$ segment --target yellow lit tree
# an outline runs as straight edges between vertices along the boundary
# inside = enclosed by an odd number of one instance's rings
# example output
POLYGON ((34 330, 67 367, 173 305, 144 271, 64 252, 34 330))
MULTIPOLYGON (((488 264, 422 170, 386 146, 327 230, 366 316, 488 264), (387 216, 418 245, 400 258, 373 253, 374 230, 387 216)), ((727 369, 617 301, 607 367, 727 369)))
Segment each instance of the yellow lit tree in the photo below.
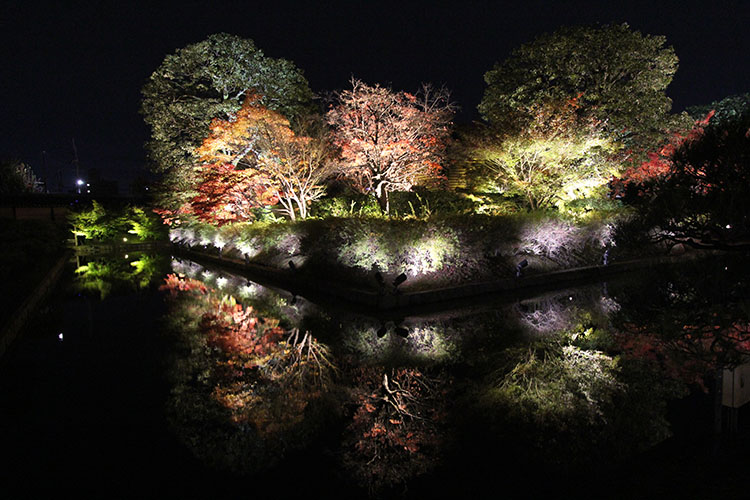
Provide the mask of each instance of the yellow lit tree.
POLYGON ((468 156, 473 165, 474 189, 499 192, 506 195, 521 197, 529 209, 539 209, 548 207, 560 200, 572 199, 584 196, 594 188, 605 183, 611 178, 613 171, 609 158, 616 148, 615 144, 603 135, 601 122, 593 118, 580 116, 578 112, 578 97, 564 101, 555 101, 533 106, 531 113, 532 119, 518 131, 502 133, 488 128, 483 129, 470 138, 468 156))

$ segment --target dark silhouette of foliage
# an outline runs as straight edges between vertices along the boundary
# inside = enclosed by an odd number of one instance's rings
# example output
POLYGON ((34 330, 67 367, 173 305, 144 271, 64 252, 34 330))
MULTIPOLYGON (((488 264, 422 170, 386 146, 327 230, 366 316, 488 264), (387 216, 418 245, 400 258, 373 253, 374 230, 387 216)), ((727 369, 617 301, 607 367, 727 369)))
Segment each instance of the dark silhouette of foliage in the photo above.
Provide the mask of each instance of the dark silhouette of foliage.
POLYGON ((750 112, 707 129, 694 140, 684 142, 669 158, 671 165, 668 173, 646 184, 644 190, 649 195, 636 198, 636 205, 641 209, 643 222, 646 226, 657 227, 656 238, 673 242, 681 242, 698 247, 730 249, 744 249, 750 247, 750 135, 750 112))

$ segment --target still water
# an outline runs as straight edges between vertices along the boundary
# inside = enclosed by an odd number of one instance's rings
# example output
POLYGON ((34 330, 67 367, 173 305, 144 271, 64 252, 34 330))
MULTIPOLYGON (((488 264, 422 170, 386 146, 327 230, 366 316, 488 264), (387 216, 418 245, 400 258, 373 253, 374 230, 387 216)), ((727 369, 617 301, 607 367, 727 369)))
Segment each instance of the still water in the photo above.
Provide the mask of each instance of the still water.
POLYGON ((748 270, 742 256, 702 261, 536 296, 482 298, 471 302, 380 315, 313 297, 297 297, 224 270, 166 256, 132 254, 71 264, 69 276, 0 365, 0 426, 4 467, 0 472, 11 498, 49 496, 66 490, 85 497, 167 497, 238 498, 262 495, 348 497, 483 497, 541 495, 627 498, 671 494, 742 496, 749 419, 745 406, 735 413, 720 404, 723 369, 743 366, 750 351, 748 270))

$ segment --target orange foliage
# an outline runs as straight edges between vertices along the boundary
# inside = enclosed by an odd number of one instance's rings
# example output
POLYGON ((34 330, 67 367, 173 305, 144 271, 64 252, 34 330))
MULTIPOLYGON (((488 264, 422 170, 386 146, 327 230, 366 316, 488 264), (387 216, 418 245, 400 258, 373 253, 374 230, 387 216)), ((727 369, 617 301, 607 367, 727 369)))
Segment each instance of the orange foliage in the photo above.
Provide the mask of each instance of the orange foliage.
POLYGON ((196 152, 202 164, 199 168, 203 177, 197 189, 199 194, 192 200, 193 211, 203 220, 220 224, 227 222, 252 220, 252 209, 281 203, 287 215, 294 219, 297 211, 303 219, 307 214, 307 204, 324 194, 319 182, 329 174, 331 163, 325 141, 297 135, 291 130, 289 121, 280 114, 261 105, 257 95, 249 95, 235 117, 230 120, 215 119, 211 124, 210 133, 196 152))

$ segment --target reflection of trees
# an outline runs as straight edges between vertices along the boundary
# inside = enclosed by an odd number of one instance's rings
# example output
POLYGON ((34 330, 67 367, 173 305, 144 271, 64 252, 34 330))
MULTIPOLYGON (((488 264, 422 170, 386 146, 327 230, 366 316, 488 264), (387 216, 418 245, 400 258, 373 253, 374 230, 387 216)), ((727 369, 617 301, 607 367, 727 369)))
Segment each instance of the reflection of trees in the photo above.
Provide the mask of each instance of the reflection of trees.
POLYGON ((559 333, 528 345, 505 350, 499 358, 494 371, 488 375, 485 385, 477 387, 478 393, 471 393, 478 402, 471 414, 479 426, 485 426, 487 432, 473 438, 495 444, 501 444, 506 460, 523 466, 543 464, 554 468, 573 469, 582 466, 591 466, 604 459, 611 462, 614 457, 625 457, 648 448, 669 435, 669 425, 666 419, 666 400, 678 395, 679 387, 664 381, 657 371, 647 365, 619 360, 609 354, 591 348, 592 339, 584 338, 582 342, 571 341, 571 337, 559 333))
MULTIPOLYGON (((663 376, 657 364, 644 357, 622 356, 623 344, 609 317, 613 311, 617 326, 637 320, 680 300, 688 310, 704 299, 699 288, 691 291, 678 283, 664 289, 670 302, 659 302, 639 289, 641 298, 655 303, 643 303, 623 294, 622 287, 611 282, 612 298, 599 285, 480 308, 380 321, 360 316, 327 318, 319 324, 274 317, 231 299, 233 276, 216 271, 208 283, 171 275, 165 288, 173 294, 172 329, 178 336, 179 357, 173 365, 174 386, 170 403, 170 420, 185 443, 209 464, 240 472, 255 472, 277 463, 288 451, 308 446, 328 423, 338 427, 325 437, 340 435, 339 450, 343 466, 359 483, 382 495, 402 485, 421 487, 419 476, 430 475, 445 460, 452 467, 461 465, 463 448, 493 453, 498 461, 568 468, 632 455, 669 436, 665 401, 678 395, 683 386, 663 376), (448 417, 448 393, 466 394, 459 411, 448 417), (307 328, 340 341, 330 349, 306 333, 307 328), (342 404, 349 404, 351 420, 342 422, 331 416, 343 416, 342 404), (448 435, 456 437, 461 449, 445 448, 448 435), (452 388, 457 375, 464 377, 460 390, 452 388), (342 369, 339 373, 333 366, 334 352, 342 369), (533 336, 543 322, 543 335, 533 336), (625 310, 648 306, 645 312, 625 310)), ((184 273, 201 277, 206 269, 182 267, 184 273)))
POLYGON ((416 476, 432 470, 439 462, 444 435, 442 427, 445 422, 445 393, 448 382, 446 377, 432 377, 418 370, 406 368, 387 370, 376 367, 361 369, 357 377, 356 400, 358 405, 352 421, 346 429, 343 445, 344 466, 373 493, 403 483, 416 476))
POLYGON ((598 286, 565 290, 520 301, 513 305, 510 313, 511 319, 518 323, 523 330, 533 335, 548 335, 558 332, 574 330, 583 325, 606 324, 609 313, 619 306, 600 291, 598 286))
POLYGON ((299 297, 290 300, 284 298, 283 292, 255 283, 240 275, 233 274, 221 269, 209 269, 191 260, 173 258, 171 264, 172 271, 178 275, 193 279, 201 280, 205 285, 216 289, 220 292, 234 296, 246 303, 251 303, 253 307, 260 315, 278 317, 284 322, 295 326, 299 325, 304 313, 313 313, 308 306, 312 307, 310 303, 299 297))
POLYGON ((671 376, 700 384, 718 368, 736 366, 750 353, 750 329, 749 304, 750 288, 744 278, 743 264, 733 259, 703 260, 700 265, 671 270, 655 271, 656 275, 650 287, 639 287, 637 293, 622 292, 617 299, 623 303, 622 311, 614 316, 614 322, 620 332, 615 336, 619 346, 627 355, 660 363, 671 376))
POLYGON ((454 361, 460 353, 458 338, 460 334, 455 328, 441 322, 410 322, 404 323, 384 322, 352 317, 343 333, 345 350, 352 352, 361 362, 395 365, 431 364, 454 361))
POLYGON ((129 255, 104 258, 98 258, 80 266, 76 270, 77 277, 76 284, 80 289, 98 292, 102 299, 114 291, 121 290, 131 291, 145 288, 154 283, 162 276, 162 272, 166 265, 166 260, 163 256, 147 255, 133 255, 129 260, 129 255))
POLYGON ((176 386, 173 391, 171 406, 173 423, 193 450, 208 462, 240 472, 252 472, 270 466, 281 458, 287 449, 302 447, 311 436, 310 429, 320 423, 314 417, 330 387, 334 369, 328 349, 307 333, 283 330, 276 319, 259 317, 252 307, 239 304, 230 296, 220 297, 200 282, 171 275, 164 288, 170 291, 176 299, 175 330, 187 355, 175 365, 176 386))

